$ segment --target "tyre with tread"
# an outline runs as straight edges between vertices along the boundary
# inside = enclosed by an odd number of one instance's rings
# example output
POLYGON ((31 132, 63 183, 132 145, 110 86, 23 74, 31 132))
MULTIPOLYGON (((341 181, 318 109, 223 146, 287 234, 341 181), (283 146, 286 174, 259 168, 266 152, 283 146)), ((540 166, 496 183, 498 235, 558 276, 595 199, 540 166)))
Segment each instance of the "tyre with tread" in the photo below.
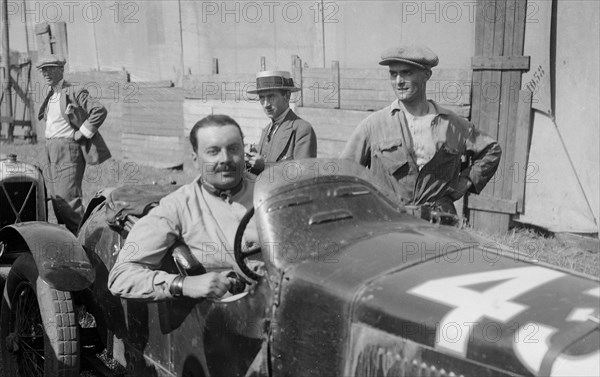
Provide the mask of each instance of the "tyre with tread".
POLYGON ((18 258, 14 263, 5 284, 0 312, 0 351, 4 377, 35 377, 40 376, 77 377, 79 373, 80 356, 79 343, 80 335, 71 292, 56 290, 39 278, 36 264, 31 255, 25 255, 18 258))

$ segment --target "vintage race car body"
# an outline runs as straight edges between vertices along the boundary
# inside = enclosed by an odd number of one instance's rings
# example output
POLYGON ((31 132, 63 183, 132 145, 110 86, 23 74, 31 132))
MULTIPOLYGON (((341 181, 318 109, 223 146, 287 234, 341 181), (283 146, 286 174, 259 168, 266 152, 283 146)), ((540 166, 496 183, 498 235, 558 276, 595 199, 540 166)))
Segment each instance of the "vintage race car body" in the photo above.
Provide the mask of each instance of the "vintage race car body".
MULTIPOLYGON (((270 376, 397 376, 598 375, 600 356, 598 320, 600 287, 597 281, 534 262, 519 254, 491 244, 485 245, 457 229, 431 224, 405 214, 370 182, 363 169, 351 163, 335 160, 309 160, 284 164, 258 178, 255 191, 255 216, 267 273, 246 297, 232 303, 196 302, 181 300, 159 303, 141 303, 114 298, 106 289, 106 278, 126 235, 107 226, 105 210, 120 199, 104 202, 90 214, 78 237, 96 259, 97 269, 94 296, 103 313, 94 313, 97 318, 104 316, 108 334, 114 334, 115 356, 136 372, 152 370, 158 375, 244 375, 257 353, 264 352, 270 376)), ((160 189, 153 189, 152 198, 161 197, 160 189)))
MULTIPOLYGON (((256 223, 266 271, 245 296, 229 303, 181 299, 155 303, 139 302, 113 297, 107 289, 108 275, 128 234, 128 218, 142 216, 163 196, 177 188, 156 186, 126 187, 104 192, 91 202, 77 237, 95 270, 95 281, 89 288, 75 292, 76 298, 95 318, 97 334, 112 356, 126 367, 131 376, 244 376, 250 370, 258 376, 600 376, 599 281, 552 267, 452 228, 415 219, 392 202, 363 168, 347 161, 314 159, 281 163, 257 178, 254 201, 256 223)), ((162 267, 175 273, 186 263, 176 264, 169 255, 162 267)))
MULTIPOLYGON (((258 184, 255 202, 262 245, 273 245, 268 264, 275 297, 272 315, 271 362, 273 374, 294 375, 384 376, 475 375, 598 375, 600 362, 598 317, 600 289, 597 281, 593 281, 529 261, 525 257, 490 243, 482 243, 455 229, 426 223, 401 213, 379 192, 361 180, 343 176, 343 172, 356 176, 362 174, 339 161, 319 161, 298 166, 307 180, 269 182, 265 179, 258 184)), ((273 176, 286 176, 286 166, 273 176)))

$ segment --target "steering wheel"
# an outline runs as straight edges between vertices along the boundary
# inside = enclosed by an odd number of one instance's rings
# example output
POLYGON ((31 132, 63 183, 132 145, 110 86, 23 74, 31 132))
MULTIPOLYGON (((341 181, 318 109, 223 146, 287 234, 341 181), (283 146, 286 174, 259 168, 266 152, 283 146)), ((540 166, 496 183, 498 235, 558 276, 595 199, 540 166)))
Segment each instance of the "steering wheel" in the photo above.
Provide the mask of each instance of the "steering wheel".
POLYGON ((259 247, 245 251, 242 250, 242 241, 243 235, 250 221, 254 214, 254 207, 248 210, 241 220, 236 232, 234 240, 234 255, 236 262, 240 269, 245 275, 253 280, 257 281, 261 276, 250 268, 245 260, 254 255, 261 253, 261 248, 259 247))

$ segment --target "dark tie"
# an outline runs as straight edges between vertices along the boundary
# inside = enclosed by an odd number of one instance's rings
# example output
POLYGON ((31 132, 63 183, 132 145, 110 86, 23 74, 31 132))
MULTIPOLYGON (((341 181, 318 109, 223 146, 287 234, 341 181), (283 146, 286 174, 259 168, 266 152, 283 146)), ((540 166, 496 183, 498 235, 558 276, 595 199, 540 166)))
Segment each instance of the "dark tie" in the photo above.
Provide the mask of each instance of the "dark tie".
POLYGON ((53 88, 52 87, 50 91, 44 100, 41 107, 40 106, 40 110, 38 114, 38 120, 42 120, 44 118, 48 111, 48 103, 54 92, 53 88), (43 113, 42 111, 43 109, 43 113))
POLYGON ((277 126, 275 122, 272 122, 268 130, 267 137, 267 141, 269 141, 270 142, 273 135, 275 131, 277 126))

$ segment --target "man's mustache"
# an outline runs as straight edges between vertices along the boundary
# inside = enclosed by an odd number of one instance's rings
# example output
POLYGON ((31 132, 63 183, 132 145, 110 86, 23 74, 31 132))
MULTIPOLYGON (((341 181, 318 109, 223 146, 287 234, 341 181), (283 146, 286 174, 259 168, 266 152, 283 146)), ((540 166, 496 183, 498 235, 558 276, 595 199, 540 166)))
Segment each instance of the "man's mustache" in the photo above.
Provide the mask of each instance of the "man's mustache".
POLYGON ((212 170, 216 173, 221 172, 234 172, 238 170, 236 165, 231 163, 222 163, 214 165, 214 170, 212 170))

